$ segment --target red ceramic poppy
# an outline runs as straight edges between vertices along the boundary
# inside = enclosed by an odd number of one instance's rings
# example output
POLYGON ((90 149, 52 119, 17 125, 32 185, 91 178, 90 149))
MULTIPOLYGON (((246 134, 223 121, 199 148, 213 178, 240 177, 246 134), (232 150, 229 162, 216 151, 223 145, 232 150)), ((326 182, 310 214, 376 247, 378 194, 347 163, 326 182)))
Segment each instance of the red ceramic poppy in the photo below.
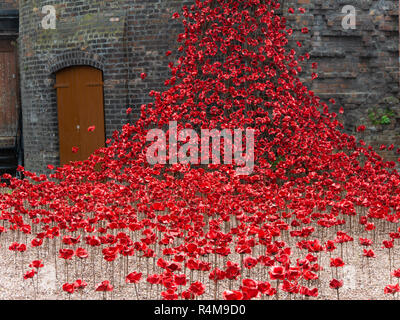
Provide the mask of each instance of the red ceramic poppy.
POLYGON ((74 255, 74 250, 70 249, 60 249, 59 252, 59 257, 63 259, 68 260, 72 259, 72 258, 74 255))
POLYGON ((330 266, 333 267, 337 267, 335 268, 342 267, 345 265, 343 261, 340 257, 336 257, 338 258, 331 258, 330 261, 330 266))
POLYGON ((271 280, 284 280, 285 278, 285 272, 283 267, 277 266, 278 267, 273 267, 271 271, 269 271, 269 273, 271 280))
POLYGON ((74 284, 75 289, 77 289, 81 290, 85 288, 86 288, 87 284, 84 280, 80 279, 79 279, 75 281, 74 284))
POLYGON ((97 283, 96 290, 94 291, 107 292, 112 291, 114 288, 110 283, 108 280, 106 280, 102 282, 98 284, 97 283))
POLYGON ((33 268, 32 270, 27 272, 28 273, 25 273, 24 277, 25 281, 27 279, 33 278, 36 273, 36 272, 33 268))
POLYGON ((176 300, 178 299, 178 295, 173 289, 169 289, 166 291, 161 292, 161 294, 164 300, 176 300))
POLYGON ((142 276, 142 273, 133 272, 129 274, 126 277, 126 283, 138 283, 140 280, 142 276))
POLYGON ((365 257, 370 258, 375 258, 375 254, 373 250, 372 249, 368 250, 364 249, 363 254, 365 257))
POLYGON ((193 283, 192 283, 189 288, 189 291, 193 293, 194 295, 199 296, 204 294, 205 290, 205 286, 201 282, 197 281, 193 283))
POLYGON ((82 248, 77 248, 75 252, 75 254, 78 258, 83 259, 84 259, 88 257, 88 253, 86 249, 82 248))
POLYGON ((239 291, 232 291, 228 290, 223 292, 223 298, 226 300, 242 300, 243 296, 243 294, 239 291))
POLYGON ((400 292, 400 289, 399 284, 395 284, 397 285, 387 285, 384 289, 384 293, 387 294, 394 294, 400 292))
POLYGON ((334 289, 338 289, 342 287, 343 285, 343 281, 340 281, 336 279, 332 279, 334 280, 331 280, 329 284, 330 288, 334 289))
POLYGON ((68 292, 66 293, 70 294, 74 293, 75 289, 75 287, 74 283, 64 283, 62 287, 63 291, 68 292))
POLYGON ((187 279, 186 274, 182 274, 180 275, 174 275, 174 280, 177 285, 181 286, 185 286, 187 283, 187 279))
POLYGON ((249 256, 249 257, 244 258, 243 262, 245 267, 245 268, 250 269, 254 268, 257 264, 258 263, 257 259, 254 258, 249 256))
POLYGON ((33 260, 29 266, 30 267, 38 269, 44 267, 43 262, 42 264, 42 260, 34 260, 34 262, 33 260))

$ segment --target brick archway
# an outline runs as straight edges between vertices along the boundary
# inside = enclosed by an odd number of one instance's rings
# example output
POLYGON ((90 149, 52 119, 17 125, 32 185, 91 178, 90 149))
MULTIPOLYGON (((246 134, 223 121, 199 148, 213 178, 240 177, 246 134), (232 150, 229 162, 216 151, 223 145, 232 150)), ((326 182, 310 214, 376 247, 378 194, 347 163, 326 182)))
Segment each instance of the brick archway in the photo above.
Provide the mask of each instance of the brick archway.
POLYGON ((73 51, 68 51, 56 56, 52 59, 51 59, 47 65, 48 73, 52 74, 60 70, 71 66, 82 65, 90 66, 96 68, 100 70, 104 70, 104 61, 103 57, 97 54, 89 52, 75 50, 73 51))

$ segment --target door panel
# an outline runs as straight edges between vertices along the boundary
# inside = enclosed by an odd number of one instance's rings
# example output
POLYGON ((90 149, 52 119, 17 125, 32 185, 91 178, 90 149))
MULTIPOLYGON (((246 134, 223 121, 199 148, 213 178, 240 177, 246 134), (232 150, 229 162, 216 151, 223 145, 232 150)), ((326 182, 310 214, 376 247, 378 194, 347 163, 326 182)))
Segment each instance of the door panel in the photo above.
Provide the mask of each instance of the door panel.
POLYGON ((104 110, 103 99, 103 90, 102 73, 100 70, 86 66, 76 66, 59 71, 56 76, 56 83, 58 102, 59 135, 60 143, 60 161, 61 165, 65 164, 71 161, 85 160, 97 149, 105 146, 104 110), (72 152, 72 147, 79 147, 77 154, 72 152), (89 126, 95 126, 94 132, 88 132, 89 126))
POLYGON ((0 40, 0 140, 0 144, 7 144, 11 143, 14 145, 17 132, 18 120, 18 80, 17 69, 16 48, 12 45, 10 40, 0 40))

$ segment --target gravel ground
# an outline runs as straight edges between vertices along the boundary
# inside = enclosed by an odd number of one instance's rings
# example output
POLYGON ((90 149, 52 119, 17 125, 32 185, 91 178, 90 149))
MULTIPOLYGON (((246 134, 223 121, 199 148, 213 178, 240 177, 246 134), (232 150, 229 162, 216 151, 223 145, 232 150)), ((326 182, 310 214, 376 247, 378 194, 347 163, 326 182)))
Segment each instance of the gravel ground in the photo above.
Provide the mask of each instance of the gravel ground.
MULTIPOLYGON (((30 270, 29 262, 38 258, 36 251, 29 250, 23 254, 11 252, 8 247, 13 240, 11 234, 7 233, 0 238, 0 275, 0 300, 30 300, 34 299, 47 300, 86 299, 84 300, 102 299, 133 300, 137 298, 134 286, 124 283, 124 275, 120 273, 120 260, 114 264, 114 279, 110 276, 113 265, 100 260, 101 254, 98 250, 95 255, 96 260, 92 261, 90 256, 84 261, 73 260, 69 263, 68 280, 72 282, 81 277, 88 282, 88 286, 81 293, 77 292, 70 296, 61 289, 66 280, 66 267, 63 261, 57 258, 57 272, 53 253, 54 248, 44 249, 39 253, 44 265, 40 270, 38 278, 24 280, 23 275, 30 270), (95 285, 104 280, 110 280, 115 287, 114 292, 104 295, 94 290, 95 285), (93 274, 93 264, 96 268, 93 274)), ((377 258, 371 258, 367 261, 362 255, 363 248, 358 243, 358 237, 354 237, 356 242, 343 247, 343 259, 346 264, 345 268, 339 268, 338 278, 344 281, 344 286, 339 290, 341 300, 365 300, 398 299, 398 296, 384 295, 384 287, 388 284, 394 284, 398 281, 395 277, 390 281, 388 249, 381 249, 382 240, 388 237, 385 231, 385 238, 383 234, 377 237, 372 248, 375 252, 377 258)), ((322 253, 318 261, 323 266, 324 270, 320 271, 320 280, 302 284, 312 288, 317 286, 319 290, 318 299, 337 299, 336 290, 329 289, 329 282, 335 275, 329 265, 330 253, 322 253)), ((146 287, 146 283, 142 280, 138 288, 139 299, 160 299, 160 291, 155 288, 146 287)), ((146 279, 147 270, 151 274, 153 270, 152 259, 148 265, 143 259, 138 266, 138 258, 131 258, 129 265, 129 272, 136 271, 142 272, 146 279)), ((214 284, 210 284, 208 279, 204 280, 204 276, 197 277, 196 271, 193 275, 193 280, 199 279, 207 286, 206 293, 202 299, 213 299, 214 284)), ((395 243, 395 248, 392 252, 392 270, 400 267, 400 252, 399 243, 395 243)), ((250 275, 254 279, 263 281, 263 273, 257 266, 250 275)), ((304 258, 308 252, 295 248, 293 253, 292 262, 298 256, 304 258)), ((290 299, 285 293, 280 290, 279 299, 290 299)), ((340 250, 338 247, 330 256, 335 257, 340 256, 340 250)), ((224 281, 219 292, 228 289, 228 282, 224 281)), ((231 287, 238 290, 239 283, 238 281, 231 287)), ((291 299, 302 299, 298 295, 291 299)), ((60 249, 59 242, 56 250, 60 249)), ((275 286, 275 281, 270 282, 275 286)))

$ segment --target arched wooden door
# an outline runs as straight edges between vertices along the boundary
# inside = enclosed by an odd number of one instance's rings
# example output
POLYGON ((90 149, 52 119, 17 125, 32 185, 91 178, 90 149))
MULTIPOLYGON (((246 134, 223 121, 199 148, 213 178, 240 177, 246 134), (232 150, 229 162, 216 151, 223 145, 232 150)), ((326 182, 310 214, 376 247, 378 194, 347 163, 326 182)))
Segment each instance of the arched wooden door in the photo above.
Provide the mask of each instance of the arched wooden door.
POLYGON ((56 82, 58 106, 59 139, 60 153, 60 160, 61 166, 72 161, 86 160, 97 149, 105 146, 104 104, 103 97, 103 76, 100 70, 87 66, 74 66, 59 71, 56 75, 56 82), (89 132, 87 128, 95 126, 95 130, 89 132))

